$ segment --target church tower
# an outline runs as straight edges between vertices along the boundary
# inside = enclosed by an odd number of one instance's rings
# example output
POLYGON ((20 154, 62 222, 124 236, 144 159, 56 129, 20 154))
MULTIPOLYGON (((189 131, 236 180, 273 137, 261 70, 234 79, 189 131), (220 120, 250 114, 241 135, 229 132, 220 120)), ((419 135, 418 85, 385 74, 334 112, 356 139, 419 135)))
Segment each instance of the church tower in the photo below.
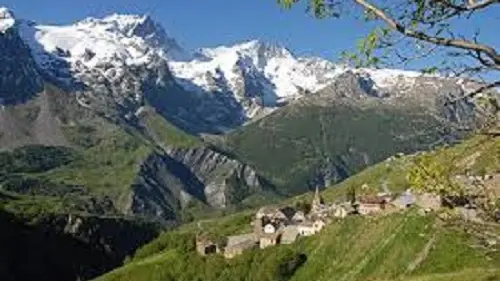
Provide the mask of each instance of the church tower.
POLYGON ((321 209, 321 207, 323 204, 324 203, 323 200, 320 195, 319 189, 320 188, 316 187, 315 194, 313 200, 311 204, 311 213, 318 213, 321 209))

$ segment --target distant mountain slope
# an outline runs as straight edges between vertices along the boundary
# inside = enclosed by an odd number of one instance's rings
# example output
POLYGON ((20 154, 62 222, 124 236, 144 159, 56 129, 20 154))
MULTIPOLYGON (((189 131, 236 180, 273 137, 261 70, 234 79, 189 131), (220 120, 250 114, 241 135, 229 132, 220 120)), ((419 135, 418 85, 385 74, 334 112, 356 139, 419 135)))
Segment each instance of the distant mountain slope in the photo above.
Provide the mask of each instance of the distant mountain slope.
MULTIPOLYGON (((430 78, 429 84, 440 78, 416 72, 386 69, 354 69, 320 58, 310 58, 298 57, 282 46, 254 40, 233 45, 202 49, 193 52, 185 50, 157 23, 148 16, 126 15, 112 15, 102 18, 89 18, 64 26, 40 25, 30 21, 16 18, 8 9, 2 8, 5 18, 1 19, 5 34, 24 44, 23 48, 7 48, 20 53, 30 52, 34 58, 19 64, 27 71, 36 67, 41 70, 40 75, 66 90, 74 92, 79 103, 110 117, 132 119, 143 104, 148 103, 154 105, 167 118, 178 126, 193 133, 225 133, 248 122, 262 117, 294 100, 309 96, 330 86, 343 73, 354 72, 365 78, 365 88, 382 97, 387 92, 405 93, 406 89, 414 87, 416 80, 423 77, 430 78)), ((467 84, 452 78, 454 84, 467 88, 467 84)), ((21 86, 33 88, 35 84, 26 82, 21 86)), ((22 59, 14 52, 15 61, 22 59)), ((35 83, 37 75, 29 76, 35 83)))
POLYGON ((137 128, 118 126, 98 117, 90 118, 85 124, 83 119, 68 125, 57 127, 61 131, 65 145, 71 147, 75 156, 67 162, 44 169, 27 170, 23 168, 19 170, 9 170, 12 161, 17 161, 23 165, 28 165, 30 157, 49 158, 55 156, 49 153, 51 147, 43 140, 37 139, 25 144, 38 144, 31 152, 21 143, 16 143, 20 147, 0 155, 0 190, 4 190, 21 196, 19 203, 15 200, 10 203, 11 208, 21 207, 25 196, 37 198, 42 206, 46 199, 58 201, 47 212, 85 212, 107 214, 145 215, 153 219, 183 221, 210 211, 239 206, 247 199, 263 192, 273 193, 271 186, 249 166, 211 149, 195 138, 175 128, 152 110, 145 109, 140 118, 145 126, 137 128), (19 155, 32 154, 38 151, 39 155, 30 156, 23 160, 19 155))
POLYGON ((474 105, 465 101, 457 104, 453 107, 445 105, 445 101, 451 96, 461 95, 461 88, 450 81, 421 78, 415 80, 415 85, 403 94, 397 90, 387 91, 382 97, 366 86, 363 77, 353 72, 340 75, 334 83, 318 93, 302 99, 260 120, 246 126, 227 135, 225 139, 226 148, 243 160, 253 165, 277 185, 283 192, 296 193, 303 192, 316 186, 325 187, 344 179, 366 167, 397 153, 410 153, 420 150, 428 150, 437 145, 456 141, 464 136, 463 128, 472 128, 477 121, 474 111, 474 105))
POLYGON ((0 189, 14 193, 16 199, 9 206, 14 209, 28 199, 54 212, 85 212, 105 214, 145 215, 154 219, 182 221, 215 210, 238 207, 246 200, 261 193, 273 194, 271 185, 250 167, 205 145, 201 140, 179 128, 186 128, 195 123, 199 128, 209 126, 195 113, 183 118, 175 115, 200 101, 176 84, 168 68, 167 59, 181 54, 171 54, 177 47, 175 41, 167 36, 163 29, 147 17, 110 16, 101 20, 89 19, 69 27, 40 26, 28 21, 15 19, 12 12, 2 8, 0 20, 2 27, 0 42, 5 47, 0 55, 6 70, 16 71, 16 78, 5 72, 0 83, 0 150, 15 150, 1 156, 8 159, 26 147, 35 145, 37 149, 24 151, 41 151, 40 157, 51 157, 50 147, 71 147, 77 156, 68 163, 43 171, 7 171, 8 164, 1 167, 0 189), (59 203, 52 206, 44 203, 45 199, 59 203), (52 194, 44 185, 54 187, 52 194))
POLYGON ((41 25, 15 17, 9 10, 2 8, 0 41, 5 48, 0 57, 6 69, 18 71, 14 80, 7 72, 0 82, 2 105, 0 112, 0 149, 11 149, 27 145, 64 146, 76 149, 81 158, 40 175, 62 185, 81 186, 113 203, 114 212, 140 214, 168 219, 180 219, 182 211, 205 213, 206 209, 224 209, 264 203, 259 201, 303 192, 315 186, 325 186, 343 179, 397 152, 411 152, 458 139, 463 135, 455 127, 466 127, 474 124, 474 104, 465 102, 445 107, 446 100, 463 95, 465 90, 476 86, 473 82, 395 70, 351 69, 317 58, 298 58, 282 47, 257 41, 191 52, 185 50, 148 16, 113 15, 100 19, 90 18, 65 26, 41 25), (223 144, 206 144, 195 136, 204 133, 228 133, 223 144), (255 122, 243 127, 252 117, 255 122))

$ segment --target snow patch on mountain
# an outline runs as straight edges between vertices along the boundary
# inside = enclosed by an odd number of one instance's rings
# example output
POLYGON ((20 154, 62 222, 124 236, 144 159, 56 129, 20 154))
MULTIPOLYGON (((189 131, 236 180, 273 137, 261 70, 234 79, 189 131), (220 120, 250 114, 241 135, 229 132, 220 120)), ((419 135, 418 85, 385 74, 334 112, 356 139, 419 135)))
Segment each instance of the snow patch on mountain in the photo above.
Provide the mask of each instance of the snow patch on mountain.
MULTIPOLYGON (((175 61, 170 63, 170 67, 180 84, 193 91, 199 91, 212 92, 216 91, 233 93, 238 101, 259 99, 259 105, 272 110, 287 102, 315 93, 333 83, 340 74, 350 71, 358 75, 367 82, 374 91, 380 91, 400 85, 412 86, 416 78, 422 76, 421 72, 387 69, 355 69, 320 58, 314 57, 296 57, 287 49, 281 46, 254 40, 235 45, 201 49, 197 52, 192 61, 175 61), (253 87, 247 86, 250 80, 253 87)), ((255 106, 246 106, 245 109, 249 118, 260 115, 255 106)))
MULTIPOLYGON (((15 26, 21 37, 29 47, 38 65, 46 75, 68 85, 85 85, 90 89, 84 99, 98 99, 107 93, 113 96, 114 100, 125 108, 130 103, 134 104, 133 112, 140 106, 144 96, 144 89, 155 90, 150 87, 143 87, 147 77, 157 77, 157 84, 181 86, 185 93, 175 98, 184 102, 185 111, 178 114, 180 120, 195 112, 204 118, 212 126, 235 126, 262 117, 294 100, 313 94, 333 84, 340 75, 349 71, 359 76, 364 85, 381 93, 369 96, 386 97, 388 88, 398 88, 397 92, 403 94, 422 73, 387 69, 353 69, 318 57, 297 57, 285 47, 256 40, 249 41, 234 45, 200 49, 194 52, 186 51, 157 23, 148 16, 114 14, 103 18, 89 18, 66 26, 40 25, 26 20, 17 20, 15 26), (176 80, 171 79, 170 71, 176 80)), ((0 9, 0 27, 6 28, 8 24, 13 25, 13 15, 6 9, 0 9)), ((89 105, 82 97, 82 103, 89 105)))
MULTIPOLYGON (((157 23, 148 16, 114 14, 100 19, 91 17, 67 26, 40 25, 23 20, 19 26, 20 34, 30 47, 39 66, 60 80, 71 80, 84 72, 98 69, 108 79, 109 73, 119 77, 130 66, 146 65, 158 58, 168 60, 169 66, 176 77, 178 83, 187 90, 202 93, 222 93, 232 95, 237 102, 241 104, 248 119, 260 114, 259 109, 274 109, 287 102, 321 90, 333 82, 338 75, 352 69, 321 58, 310 58, 296 57, 287 49, 279 45, 254 40, 234 45, 200 49, 193 53, 186 51, 157 23)), ((375 88, 390 87, 402 81, 409 82, 420 73, 395 70, 366 70, 353 70, 373 82, 375 88)), ((4 18, 8 18, 12 14, 4 9, 4 18)))
POLYGON ((0 7, 0 33, 4 33, 15 24, 15 18, 13 14, 10 10, 5 7, 0 7))
POLYGON ((276 96, 278 101, 282 99, 288 99, 301 96, 304 91, 314 92, 327 85, 329 81, 345 69, 328 61, 315 58, 297 58, 288 50, 280 46, 254 40, 232 46, 223 46, 210 49, 208 48, 199 50, 197 58, 188 62, 172 62, 170 66, 175 75, 182 80, 190 81, 196 86, 206 91, 223 90, 228 89, 234 93, 240 91, 241 80, 249 77, 244 77, 244 73, 251 73, 256 71, 261 74, 262 81, 257 81, 262 87, 261 91, 264 99, 272 100, 272 96, 276 96), (225 83, 213 85, 213 78, 225 83))
POLYGON ((38 63, 44 68, 48 68, 58 60, 67 61, 71 66, 79 63, 90 69, 109 63, 125 66, 146 64, 155 55, 170 59, 182 60, 189 59, 190 55, 182 50, 175 40, 169 37, 163 29, 148 16, 124 15, 115 14, 102 19, 88 18, 72 25, 63 26, 43 25, 37 25, 31 22, 24 22, 20 27, 20 33, 23 38, 30 46, 38 63))
POLYGON ((421 77, 425 76, 429 77, 431 75, 425 75, 421 72, 404 70, 390 69, 365 69, 367 68, 357 70, 357 73, 364 75, 373 81, 376 87, 381 88, 388 88, 393 87, 397 85, 397 83, 413 83, 417 77, 421 77))

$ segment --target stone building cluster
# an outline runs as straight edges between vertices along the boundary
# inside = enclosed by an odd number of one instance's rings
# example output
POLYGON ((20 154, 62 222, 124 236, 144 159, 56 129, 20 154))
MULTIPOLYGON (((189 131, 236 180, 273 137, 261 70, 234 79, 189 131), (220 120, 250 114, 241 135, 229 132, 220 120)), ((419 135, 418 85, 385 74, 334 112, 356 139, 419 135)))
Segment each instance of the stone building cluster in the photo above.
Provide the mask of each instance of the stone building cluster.
POLYGON ((240 254, 244 251, 253 248, 258 248, 263 249, 272 246, 282 244, 292 244, 301 236, 310 236, 319 233, 329 222, 330 212, 330 208, 324 204, 324 203, 317 189, 311 205, 311 211, 306 214, 302 211, 292 207, 287 206, 283 207, 271 206, 267 206, 263 207, 258 210, 252 223, 254 232, 240 235, 227 237, 227 244, 224 250, 224 257, 231 258, 240 254))
MULTIPOLYGON (((378 214, 389 211, 408 208, 416 204, 421 204, 428 208, 434 209, 440 204, 439 200, 431 196, 423 199, 413 195, 409 190, 396 197, 389 193, 380 193, 373 195, 356 197, 348 201, 326 204, 321 197, 317 188, 307 214, 296 208, 288 206, 283 207, 267 206, 260 208, 256 213, 254 219, 251 223, 253 227, 253 232, 227 237, 227 242, 223 250, 225 258, 232 258, 250 249, 257 248, 263 249, 280 244, 293 244, 298 238, 315 235, 321 231, 330 223, 354 214, 366 216, 378 214)), ((203 255, 220 252, 215 244, 207 240, 197 242, 198 252, 203 255)))

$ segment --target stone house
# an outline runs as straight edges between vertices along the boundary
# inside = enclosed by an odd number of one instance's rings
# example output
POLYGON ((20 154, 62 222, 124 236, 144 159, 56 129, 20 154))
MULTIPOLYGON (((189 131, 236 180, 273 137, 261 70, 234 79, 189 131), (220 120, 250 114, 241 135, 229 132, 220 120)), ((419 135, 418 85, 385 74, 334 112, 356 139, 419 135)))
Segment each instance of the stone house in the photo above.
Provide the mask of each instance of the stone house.
POLYGON ((227 240, 227 244, 224 250, 224 257, 229 259, 241 254, 246 250, 256 247, 257 244, 255 235, 253 233, 249 233, 249 234, 238 235, 234 236, 229 236, 227 240))
POLYGON ((401 209, 405 209, 410 207, 414 205, 416 201, 416 197, 411 193, 412 192, 408 190, 398 197, 392 202, 390 203, 396 207, 401 209))
POLYGON ((248 240, 235 245, 230 246, 225 248, 224 251, 224 257, 228 259, 234 258, 235 256, 240 255, 246 250, 256 247, 256 244, 254 240, 248 240))
POLYGON ((343 218, 347 217, 348 213, 348 212, 344 206, 336 206, 333 210, 332 214, 334 218, 339 218, 343 219, 343 218))
POLYGON ((459 207, 457 208, 456 208, 458 213, 462 216, 464 220, 474 222, 479 223, 483 222, 481 218, 479 216, 480 212, 476 209, 471 208, 459 207))
POLYGON ((284 228, 283 233, 281 239, 281 244, 291 244, 295 242, 300 235, 299 230, 297 225, 289 225, 284 228))
POLYGON ((197 236, 196 241, 196 249, 199 254, 203 256, 214 254, 219 252, 218 246, 206 237, 201 236, 197 236))
POLYGON ((306 220, 306 216, 305 216, 304 212, 300 211, 298 211, 293 215, 292 219, 292 222, 298 223, 303 222, 306 220))
POLYGON ((359 200, 358 209, 358 213, 362 215, 367 215, 377 213, 385 209, 386 200, 382 198, 376 197, 363 197, 359 200))
POLYGON ((442 206, 442 201, 441 196, 428 193, 424 193, 422 194, 418 194, 416 197, 415 204, 423 209, 427 211, 434 211, 439 210, 442 206))
POLYGON ((301 236, 311 236, 315 234, 316 232, 313 223, 309 221, 307 221, 297 225, 297 227, 298 231, 301 236))
POLYGON ((322 220, 316 220, 315 222, 314 220, 313 227, 315 231, 315 233, 319 233, 326 225, 326 223, 322 220))
POLYGON ((261 235, 259 239, 259 243, 260 249, 262 249, 279 244, 280 244, 282 235, 281 233, 271 233, 267 234, 265 233, 261 235))

